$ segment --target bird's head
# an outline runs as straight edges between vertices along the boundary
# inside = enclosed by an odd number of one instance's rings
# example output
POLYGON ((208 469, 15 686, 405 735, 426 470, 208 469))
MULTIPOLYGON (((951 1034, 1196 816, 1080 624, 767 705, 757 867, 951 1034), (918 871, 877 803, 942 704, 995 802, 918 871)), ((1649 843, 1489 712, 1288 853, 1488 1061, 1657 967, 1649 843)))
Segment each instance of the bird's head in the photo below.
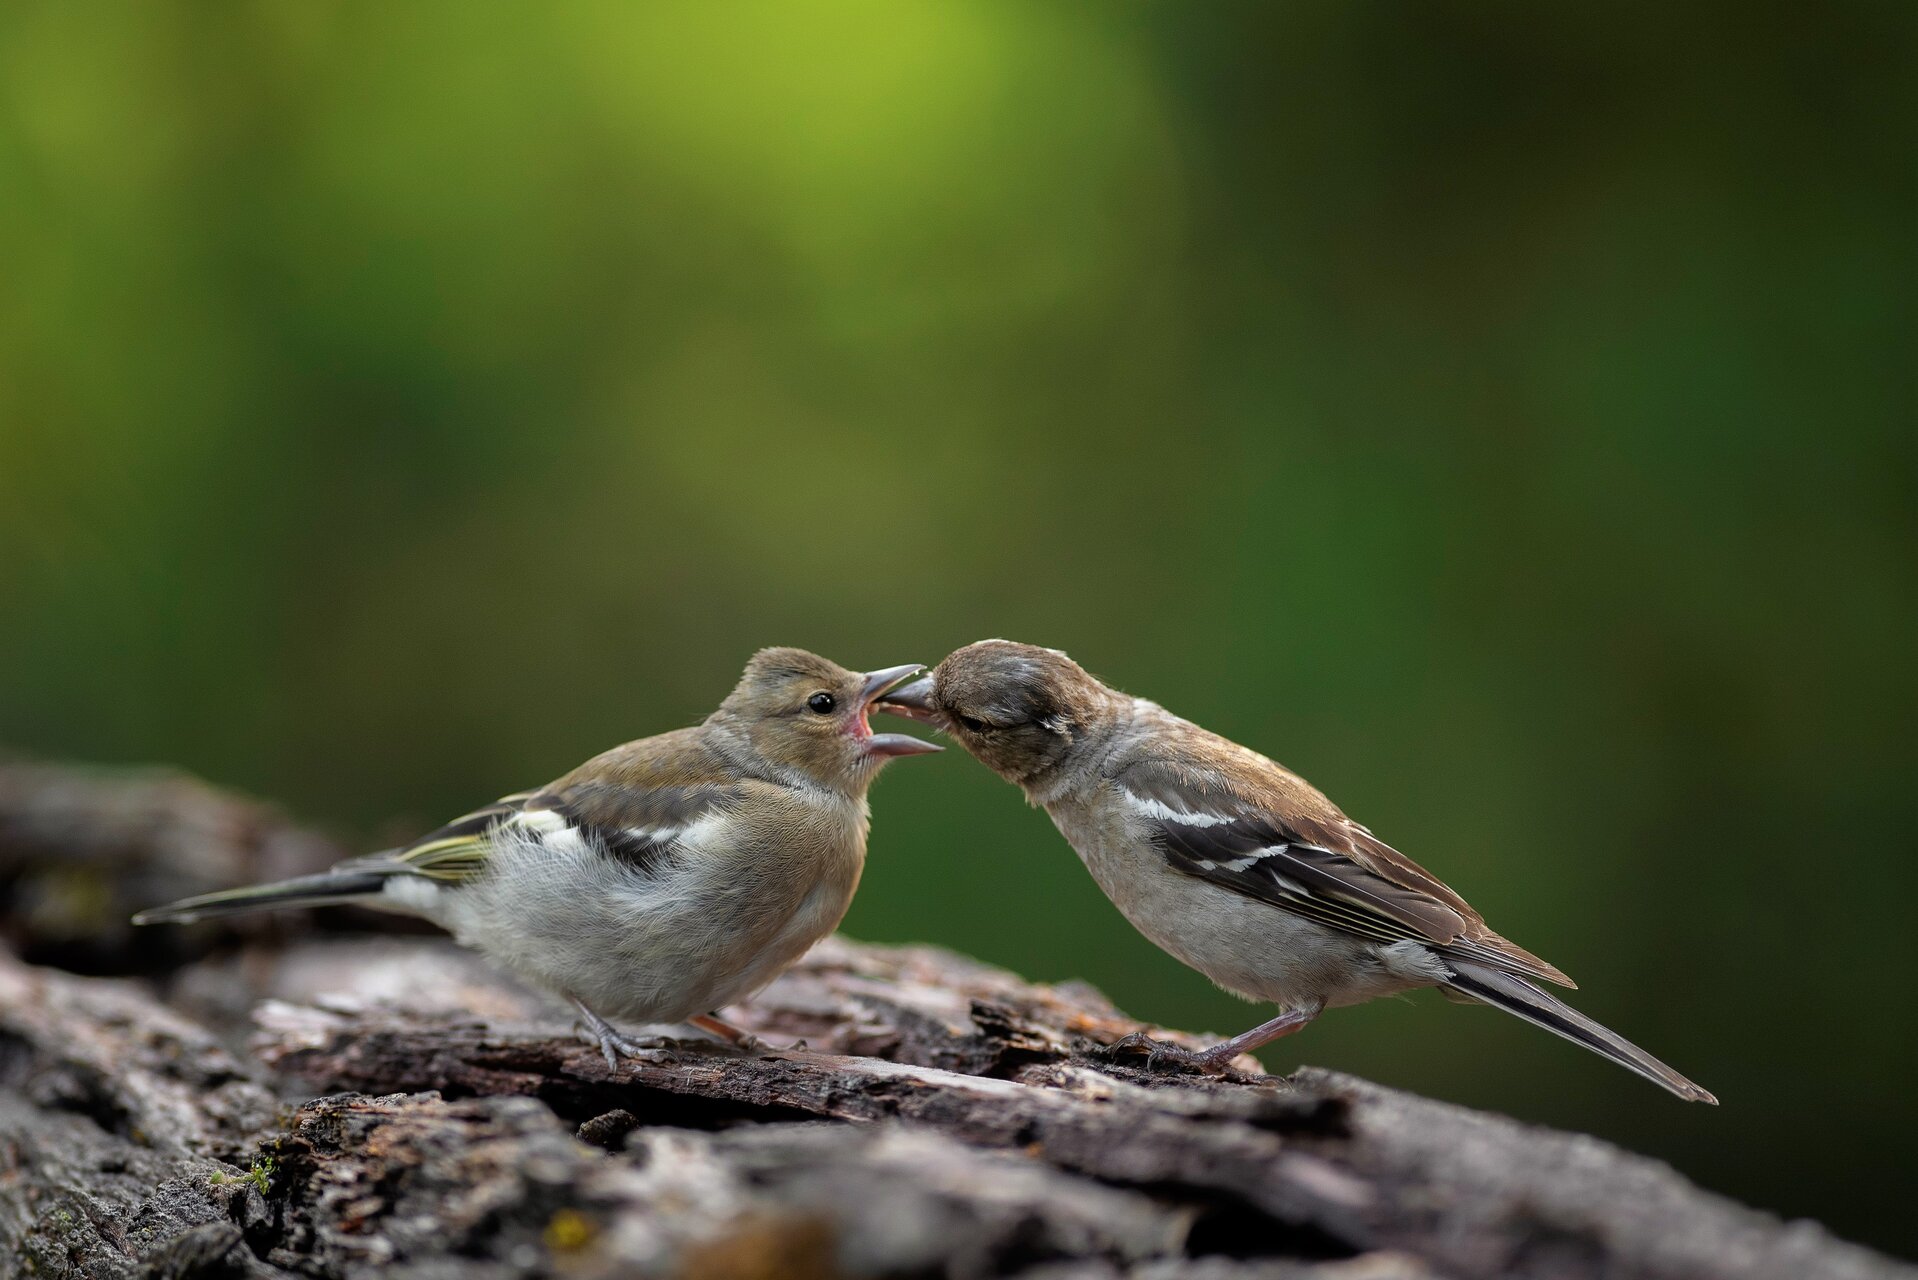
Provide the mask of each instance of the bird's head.
POLYGON ((1037 781, 1066 758, 1071 749, 1106 718, 1117 695, 1061 651, 1002 640, 989 640, 971 644, 950 654, 931 675, 882 696, 877 708, 932 724, 950 734, 976 758, 1008 780, 1024 785, 1037 781))
POLYGON ((940 746, 902 734, 873 732, 866 718, 876 699, 924 669, 921 664, 908 664, 866 673, 851 671, 808 651, 785 647, 762 649, 751 658, 739 682, 715 714, 743 734, 757 754, 774 765, 797 772, 822 786, 861 795, 880 766, 893 757, 940 751, 940 746))

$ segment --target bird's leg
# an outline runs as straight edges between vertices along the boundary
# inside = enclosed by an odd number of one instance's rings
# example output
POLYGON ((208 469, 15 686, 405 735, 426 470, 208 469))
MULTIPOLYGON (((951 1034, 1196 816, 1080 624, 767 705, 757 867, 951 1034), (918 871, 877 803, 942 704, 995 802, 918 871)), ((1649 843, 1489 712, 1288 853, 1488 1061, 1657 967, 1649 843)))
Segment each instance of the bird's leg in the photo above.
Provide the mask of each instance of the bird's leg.
MULTIPOLYGON (((761 1038, 721 1019, 715 1013, 690 1017, 686 1020, 689 1025, 725 1041, 745 1053, 755 1054, 764 1052, 774 1047, 761 1038)), ((794 1050, 803 1050, 806 1046, 804 1040, 795 1042, 786 1048, 794 1050)))
POLYGON ((1224 1071, 1238 1055, 1251 1052, 1275 1040, 1295 1033, 1317 1018, 1325 1007, 1323 1000, 1317 1000, 1301 1008, 1286 1011, 1258 1026, 1195 1055, 1197 1065, 1208 1071, 1224 1071))
POLYGON ((768 1047, 760 1038, 709 1013, 692 1016, 686 1019, 687 1024, 707 1033, 746 1053, 756 1053, 768 1047))
POLYGON ((1146 1053, 1148 1070, 1171 1064, 1215 1074, 1224 1072, 1239 1055, 1250 1052, 1274 1040, 1296 1032, 1315 1019, 1323 1011, 1324 1003, 1321 999, 1301 1008, 1285 1011, 1259 1026, 1203 1051, 1192 1051, 1170 1043, 1153 1039, 1141 1032, 1129 1035, 1111 1045, 1109 1051, 1142 1051, 1146 1053))
POLYGON ((581 1001, 573 999, 582 1016, 585 1034, 582 1038, 598 1046, 605 1058, 609 1068, 617 1074, 619 1058, 623 1056, 639 1061, 656 1064, 670 1063, 675 1059, 668 1046, 670 1041, 657 1037, 630 1037, 621 1032, 581 1001))

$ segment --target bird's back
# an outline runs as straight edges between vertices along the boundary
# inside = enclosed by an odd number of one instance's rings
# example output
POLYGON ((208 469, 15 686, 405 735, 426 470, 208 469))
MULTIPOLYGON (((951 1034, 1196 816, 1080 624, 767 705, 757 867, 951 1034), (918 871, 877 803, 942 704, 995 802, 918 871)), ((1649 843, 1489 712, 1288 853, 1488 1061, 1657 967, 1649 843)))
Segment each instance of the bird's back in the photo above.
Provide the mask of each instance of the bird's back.
POLYGON ((1295 772, 1263 754, 1185 720, 1143 699, 1127 746, 1113 756, 1107 772, 1116 773, 1145 764, 1157 764, 1181 786, 1225 812, 1257 813, 1271 817, 1275 826, 1303 844, 1329 851, 1440 909, 1430 915, 1441 921, 1456 916, 1457 938, 1503 958, 1527 974, 1569 987, 1576 986, 1565 973, 1491 929, 1477 910, 1438 877, 1346 815, 1329 797, 1295 772))

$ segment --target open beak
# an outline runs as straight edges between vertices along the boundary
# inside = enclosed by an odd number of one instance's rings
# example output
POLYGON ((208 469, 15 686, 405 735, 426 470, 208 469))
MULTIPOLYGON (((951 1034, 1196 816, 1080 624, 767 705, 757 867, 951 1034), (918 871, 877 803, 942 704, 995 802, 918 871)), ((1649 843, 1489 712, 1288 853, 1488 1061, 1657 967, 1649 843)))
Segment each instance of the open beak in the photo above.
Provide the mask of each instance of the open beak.
MULTIPOLYGON (((922 664, 908 664, 866 673, 861 692, 863 721, 865 711, 877 707, 883 710, 892 710, 890 697, 895 688, 926 669, 922 664)), ((884 758, 940 752, 944 747, 903 734, 871 734, 862 742, 868 754, 884 758)))
POLYGON ((874 705, 877 709, 944 729, 946 723, 944 715, 935 708, 933 698, 935 686, 933 677, 927 676, 902 687, 896 687, 883 694, 874 705))

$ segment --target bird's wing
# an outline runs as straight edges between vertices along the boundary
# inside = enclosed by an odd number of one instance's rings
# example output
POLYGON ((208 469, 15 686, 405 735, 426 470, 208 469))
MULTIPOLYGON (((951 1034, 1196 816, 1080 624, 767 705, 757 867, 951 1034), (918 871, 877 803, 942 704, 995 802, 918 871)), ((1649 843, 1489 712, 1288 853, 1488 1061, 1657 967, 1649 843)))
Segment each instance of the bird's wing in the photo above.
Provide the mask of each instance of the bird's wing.
POLYGON ((1465 900, 1407 857, 1383 843, 1287 772, 1284 780, 1297 786, 1300 803, 1261 802, 1226 784, 1215 769, 1147 759, 1124 768, 1112 781, 1118 793, 1173 868, 1332 927, 1387 943, 1409 939, 1513 973, 1573 986, 1562 972, 1490 930, 1465 900))
POLYGON ((742 784, 718 781, 657 783, 637 786, 621 780, 579 781, 544 791, 527 800, 520 821, 554 835, 570 830, 604 854, 645 871, 657 871, 660 862, 696 824, 713 817, 734 812, 745 797, 742 784))
POLYGON ((457 882, 473 878, 484 870, 493 828, 500 823, 518 818, 533 792, 511 794, 453 820, 406 845, 355 862, 443 881, 457 882))
POLYGON ((735 810, 744 797, 743 785, 675 734, 618 747, 544 788, 507 796, 462 816, 407 845, 360 862, 446 881, 464 881, 483 873, 495 841, 503 834, 519 833, 544 844, 576 837, 593 849, 649 872, 697 822, 735 810))

